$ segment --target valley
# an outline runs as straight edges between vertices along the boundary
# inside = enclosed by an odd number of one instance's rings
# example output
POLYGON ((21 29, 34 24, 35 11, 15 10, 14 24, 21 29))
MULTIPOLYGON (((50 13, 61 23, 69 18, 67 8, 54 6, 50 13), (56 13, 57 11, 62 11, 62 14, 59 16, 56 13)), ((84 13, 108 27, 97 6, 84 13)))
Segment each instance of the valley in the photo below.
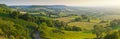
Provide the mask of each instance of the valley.
POLYGON ((119 11, 120 9, 116 8, 111 8, 95 7, 79 7, 73 6, 57 5, 32 5, 26 6, 28 5, 24 6, 23 5, 21 6, 8 6, 4 4, 0 4, 0 39, 6 38, 7 39, 120 39, 120 31, 119 33, 120 25, 120 11, 119 11))

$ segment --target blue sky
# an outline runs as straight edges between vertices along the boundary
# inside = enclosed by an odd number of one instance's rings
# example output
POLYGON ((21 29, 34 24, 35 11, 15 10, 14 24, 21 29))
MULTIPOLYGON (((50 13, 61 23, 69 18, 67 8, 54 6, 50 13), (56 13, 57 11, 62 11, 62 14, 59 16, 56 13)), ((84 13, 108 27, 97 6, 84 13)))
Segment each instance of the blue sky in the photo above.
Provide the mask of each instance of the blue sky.
POLYGON ((0 0, 0 3, 10 5, 62 5, 75 6, 120 6, 120 0, 0 0))

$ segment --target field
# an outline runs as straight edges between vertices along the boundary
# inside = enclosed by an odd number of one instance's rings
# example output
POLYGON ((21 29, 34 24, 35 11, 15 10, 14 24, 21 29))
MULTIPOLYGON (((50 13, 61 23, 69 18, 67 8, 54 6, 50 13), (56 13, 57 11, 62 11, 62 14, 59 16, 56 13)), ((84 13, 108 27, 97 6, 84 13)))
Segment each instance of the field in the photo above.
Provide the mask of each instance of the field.
POLYGON ((64 31, 63 30, 64 34, 59 34, 53 33, 50 38, 55 39, 80 39, 91 38, 95 38, 97 36, 94 34, 90 33, 86 33, 79 31, 64 31))
POLYGON ((83 22, 74 22, 67 24, 70 26, 74 26, 81 27, 79 28, 90 30, 94 28, 92 27, 96 24, 95 23, 83 22))
POLYGON ((104 15, 106 16, 102 16, 101 18, 107 20, 109 20, 120 19, 120 15, 104 15))
POLYGON ((68 17, 56 18, 53 20, 57 20, 65 22, 69 22, 78 17, 80 16, 70 16, 68 17))
POLYGON ((96 19, 95 21, 95 19, 91 19, 90 22, 71 22, 73 20, 78 17, 81 17, 79 16, 71 16, 69 17, 58 18, 54 19, 57 20, 65 22, 70 22, 68 25, 71 26, 75 26, 80 27, 80 28, 89 30, 93 29, 93 26, 101 21, 96 19))
MULTIPOLYGON (((54 39, 58 39, 58 38, 65 39, 86 39, 90 38, 88 39, 96 38, 96 36, 97 35, 93 34, 92 33, 91 29, 92 31, 94 27, 94 25, 98 24, 96 25, 102 25, 104 27, 109 26, 107 24, 109 23, 99 23, 102 21, 98 19, 91 19, 90 22, 84 22, 86 21, 81 22, 77 21, 79 22, 72 22, 70 21, 76 18, 76 17, 80 17, 78 16, 69 16, 71 17, 66 17, 54 19, 57 20, 67 22, 71 22, 67 24, 69 25, 67 26, 74 26, 79 27, 84 31, 64 31, 64 35, 61 34, 60 37, 58 34, 57 36, 59 36, 54 39), (60 38, 63 37, 65 38, 60 38)), ((54 35, 56 36, 56 34, 54 35)), ((54 38, 54 36, 52 37, 54 38)))
POLYGON ((64 31, 64 34, 59 34, 57 35, 58 37, 56 37, 56 34, 55 35, 54 34, 52 38, 54 38, 54 36, 55 36, 55 39, 86 39, 89 38, 90 39, 90 38, 96 38, 96 35, 95 34, 92 34, 92 32, 90 30, 92 30, 93 29, 93 26, 101 21, 100 20, 95 20, 95 19, 93 19, 90 22, 71 22, 73 20, 76 18, 81 16, 70 16, 70 17, 62 17, 62 18, 57 18, 53 20, 59 20, 59 21, 63 21, 63 22, 70 22, 70 23, 68 23, 68 26, 76 26, 76 27, 80 27, 81 29, 88 30, 88 31, 64 31), (63 37, 61 38, 61 37, 63 37), (90 32, 89 31, 90 31, 90 32))

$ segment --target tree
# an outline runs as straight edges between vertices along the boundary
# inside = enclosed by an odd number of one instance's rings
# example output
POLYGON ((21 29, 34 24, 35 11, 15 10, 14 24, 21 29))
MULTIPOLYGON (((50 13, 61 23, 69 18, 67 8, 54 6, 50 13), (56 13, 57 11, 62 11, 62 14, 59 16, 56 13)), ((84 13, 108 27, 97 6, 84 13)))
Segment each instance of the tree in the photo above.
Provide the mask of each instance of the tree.
POLYGON ((110 22, 110 26, 113 27, 117 27, 117 25, 120 25, 120 20, 113 20, 110 22))
POLYGON ((74 21, 82 21, 82 18, 80 17, 76 18, 75 17, 74 21))
POLYGON ((10 16, 16 19, 19 17, 20 13, 18 11, 14 11, 8 15, 10 15, 10 16))
POLYGON ((72 29, 74 31, 81 31, 81 28, 79 27, 73 26, 72 29))
POLYGON ((101 23, 107 23, 109 21, 103 20, 101 21, 99 22, 101 23))
POLYGON ((103 38, 108 39, 120 39, 120 33, 118 32, 112 32, 108 34, 103 38))
POLYGON ((101 25, 95 25, 94 28, 94 32, 96 35, 97 39, 98 39, 102 38, 103 34, 102 34, 105 30, 105 28, 101 25))
POLYGON ((62 21, 56 20, 54 21, 53 22, 54 26, 60 29, 63 29, 67 26, 69 25, 67 25, 68 23, 62 21))
POLYGON ((88 16, 86 15, 81 15, 82 19, 88 19, 88 16))
POLYGON ((90 22, 90 18, 89 17, 88 22, 90 22))
POLYGON ((47 12, 47 16, 50 17, 51 17, 52 12, 48 11, 45 12, 47 12))
POLYGON ((83 30, 79 27, 73 26, 68 26, 64 27, 66 29, 64 30, 71 31, 79 31, 83 30))
POLYGON ((67 26, 66 25, 65 30, 70 31, 72 31, 72 27, 71 26, 67 26))
POLYGON ((15 39, 15 38, 12 34, 11 36, 10 34, 9 39, 15 39))
POLYGON ((34 19, 31 15, 27 14, 23 14, 25 15, 21 15, 20 18, 25 20, 28 21, 32 22, 34 19))

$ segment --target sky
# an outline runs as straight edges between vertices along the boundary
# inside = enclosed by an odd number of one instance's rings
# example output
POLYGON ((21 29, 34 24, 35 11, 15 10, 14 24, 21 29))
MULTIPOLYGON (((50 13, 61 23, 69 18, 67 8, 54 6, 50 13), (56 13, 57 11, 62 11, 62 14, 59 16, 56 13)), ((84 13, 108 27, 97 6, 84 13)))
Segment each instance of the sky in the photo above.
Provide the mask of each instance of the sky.
POLYGON ((61 5, 74 6, 96 6, 94 7, 101 6, 110 6, 119 7, 120 5, 120 0, 0 0, 0 3, 10 5, 61 5))

